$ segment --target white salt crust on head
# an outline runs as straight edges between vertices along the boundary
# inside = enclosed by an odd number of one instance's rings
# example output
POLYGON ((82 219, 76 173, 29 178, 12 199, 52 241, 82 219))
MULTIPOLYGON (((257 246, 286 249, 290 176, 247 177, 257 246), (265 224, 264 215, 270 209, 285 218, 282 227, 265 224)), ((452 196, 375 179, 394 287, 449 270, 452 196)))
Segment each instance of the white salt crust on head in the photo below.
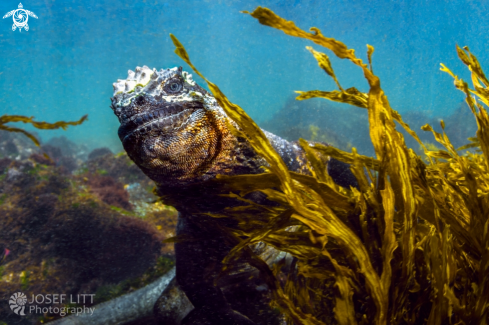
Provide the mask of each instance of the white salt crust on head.
MULTIPOLYGON (((146 66, 141 67, 137 66, 135 70, 136 71, 128 70, 128 77, 125 79, 118 79, 113 85, 114 91, 113 96, 119 93, 130 93, 136 90, 136 86, 143 88, 149 87, 150 83, 161 82, 170 77, 178 73, 178 67, 176 67, 169 69, 157 71, 155 68, 151 69, 146 66)), ((186 82, 193 86, 195 83, 192 78, 192 75, 185 71, 182 71, 182 76, 186 82)))
MULTIPOLYGON (((179 74, 179 68, 177 67, 170 69, 162 69, 158 72, 155 68, 151 69, 146 66, 141 67, 136 67, 135 71, 129 70, 127 79, 118 79, 113 85, 114 92, 113 93, 114 103, 116 107, 123 107, 129 105, 133 98, 137 97, 140 94, 144 94, 152 96, 163 95, 163 100, 172 101, 169 96, 164 96, 163 87, 165 81, 179 74)), ((181 75, 185 82, 192 86, 195 85, 192 75, 185 71, 181 71, 181 75)), ((185 100, 183 97, 181 100, 185 100)))

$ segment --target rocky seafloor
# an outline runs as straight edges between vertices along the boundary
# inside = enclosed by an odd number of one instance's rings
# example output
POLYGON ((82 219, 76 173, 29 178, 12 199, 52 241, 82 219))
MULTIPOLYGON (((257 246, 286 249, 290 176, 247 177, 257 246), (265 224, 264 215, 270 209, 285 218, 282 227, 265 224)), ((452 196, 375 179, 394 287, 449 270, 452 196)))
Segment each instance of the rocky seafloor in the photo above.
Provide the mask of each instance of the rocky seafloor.
MULTIPOLYGON (((99 148, 90 151, 85 146, 76 144, 64 137, 53 138, 37 147, 21 134, 0 131, 0 300, 7 302, 13 293, 22 292, 30 298, 34 294, 63 294, 68 295, 95 294, 93 304, 103 302, 145 286, 167 272, 174 264, 172 244, 163 244, 162 240, 174 236, 177 214, 173 208, 162 205, 152 191, 154 185, 132 162, 125 153, 114 154, 107 148, 99 148)), ((60 316, 53 314, 28 314, 22 317, 14 314, 7 303, 0 305, 0 324, 42 324, 60 316)))

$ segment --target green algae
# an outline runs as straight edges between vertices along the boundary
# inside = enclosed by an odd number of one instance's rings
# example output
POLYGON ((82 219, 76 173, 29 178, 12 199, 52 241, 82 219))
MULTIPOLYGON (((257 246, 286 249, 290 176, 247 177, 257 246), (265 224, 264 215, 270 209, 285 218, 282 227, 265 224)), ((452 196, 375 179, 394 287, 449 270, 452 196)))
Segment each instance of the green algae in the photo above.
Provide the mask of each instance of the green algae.
POLYGON ((354 147, 350 153, 318 144, 311 147, 304 139, 300 142, 309 159, 312 177, 289 172, 262 132, 240 107, 230 102, 217 86, 206 79, 192 64, 182 44, 171 34, 177 53, 206 82, 218 102, 254 148, 269 164, 268 173, 259 175, 219 176, 214 184, 241 195, 260 190, 279 205, 275 207, 255 205, 230 208, 215 217, 231 217, 239 221, 241 229, 228 231, 228 235, 239 243, 224 260, 224 272, 230 272, 238 259, 246 261, 260 270, 272 292, 274 305, 286 315, 288 324, 488 324, 489 301, 489 239, 489 117, 485 108, 489 106, 489 82, 475 56, 466 48, 456 48, 460 59, 471 70, 472 88, 443 65, 441 69, 453 77, 457 88, 465 93, 468 106, 476 118, 478 130, 468 145, 458 149, 477 148, 480 152, 459 155, 444 131, 438 134, 428 124, 421 129, 431 132, 443 149, 422 142, 391 106, 372 68, 374 47, 367 45, 368 65, 355 56, 355 52, 339 41, 324 36, 319 29, 313 27, 310 34, 266 8, 259 7, 250 14, 264 25, 281 30, 288 35, 307 39, 333 52, 337 57, 349 60, 361 70, 369 85, 369 93, 361 93, 355 88, 342 88, 326 54, 308 48, 327 75, 333 78, 339 90, 328 91, 316 90, 299 92, 299 100, 317 97, 349 104, 368 110, 370 135, 376 154, 376 158, 359 155, 354 147), (258 256, 253 255, 249 245, 261 241, 295 257, 293 271, 283 274, 280 265, 272 269, 258 256), (325 171, 324 154, 349 163, 360 189, 341 189, 332 182, 325 171), (418 142, 424 153, 426 162, 405 144, 404 137, 396 128, 395 121, 418 142))
MULTIPOLYGON (((95 292, 97 287, 109 283, 123 281, 127 278, 133 279, 131 286, 124 287, 126 293, 145 286, 164 270, 162 263, 157 264, 157 257, 169 250, 161 251, 161 232, 152 224, 116 211, 92 192, 82 177, 63 174, 61 170, 53 166, 34 163, 30 160, 15 161, 10 167, 22 171, 14 180, 0 182, 2 204, 0 206, 0 247, 7 247, 12 253, 0 262, 0 296, 8 300, 11 293, 21 291, 29 296, 38 292, 64 292, 68 294, 75 294, 84 290, 95 292), (40 172, 44 177, 37 177, 40 172)), ((11 311, 7 304, 0 307, 0 318, 4 319, 11 311)), ((47 321, 60 316, 46 315, 43 319, 47 321)), ((27 316, 28 321, 35 322, 35 316, 27 316)), ((152 218, 162 218, 161 213, 152 218)))
POLYGON ((22 271, 20 275, 20 279, 21 289, 24 290, 28 289, 30 285, 30 271, 22 271))
POLYGON ((174 260, 165 256, 159 256, 155 265, 141 276, 136 278, 127 279, 115 284, 113 283, 100 286, 95 293, 95 303, 97 304, 114 299, 134 290, 134 288, 138 288, 146 286, 165 274, 175 266, 174 260))
POLYGON ((100 170, 96 170, 96 173, 100 175, 106 175, 109 173, 104 169, 98 169, 100 170))
POLYGON ((122 215, 134 217, 141 217, 137 213, 132 211, 128 211, 122 208, 112 205, 110 205, 110 209, 115 211, 121 214, 122 215))

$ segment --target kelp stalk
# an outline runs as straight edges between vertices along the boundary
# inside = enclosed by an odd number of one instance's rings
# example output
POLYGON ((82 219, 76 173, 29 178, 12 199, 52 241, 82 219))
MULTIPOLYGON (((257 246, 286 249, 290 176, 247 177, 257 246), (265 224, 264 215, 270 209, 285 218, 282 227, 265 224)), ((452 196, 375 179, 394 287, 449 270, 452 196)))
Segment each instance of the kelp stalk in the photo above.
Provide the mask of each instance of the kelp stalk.
POLYGON ((26 116, 16 115, 4 115, 0 117, 0 130, 4 130, 10 132, 18 132, 23 134, 27 136, 36 146, 40 146, 40 142, 35 136, 28 132, 23 129, 7 126, 6 123, 13 122, 21 122, 30 124, 38 129, 57 129, 61 128, 64 130, 66 130, 68 126, 72 125, 73 126, 82 124, 88 117, 88 115, 85 115, 77 121, 67 122, 63 121, 59 121, 54 123, 43 122, 39 122, 32 120, 35 118, 26 116))

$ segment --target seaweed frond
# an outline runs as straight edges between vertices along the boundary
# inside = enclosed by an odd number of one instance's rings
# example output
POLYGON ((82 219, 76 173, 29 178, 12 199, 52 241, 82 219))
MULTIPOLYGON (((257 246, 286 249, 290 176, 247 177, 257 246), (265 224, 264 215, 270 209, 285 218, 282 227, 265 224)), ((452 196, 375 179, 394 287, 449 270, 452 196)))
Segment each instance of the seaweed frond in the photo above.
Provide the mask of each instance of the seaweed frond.
POLYGON ((27 136, 36 146, 40 146, 40 142, 35 136, 28 132, 23 129, 14 127, 7 126, 6 124, 10 122, 21 122, 30 124, 38 129, 57 129, 61 128, 65 131, 69 125, 79 125, 83 123, 88 117, 88 115, 85 115, 77 121, 68 122, 62 121, 54 122, 56 123, 40 122, 34 121, 34 118, 20 115, 2 115, 0 118, 0 130, 4 130, 10 132, 18 132, 23 134, 27 136))
POLYGON ((218 102, 254 148, 269 164, 268 173, 260 175, 219 176, 215 182, 241 195, 259 190, 278 205, 271 207, 254 204, 230 208, 217 217, 232 217, 239 221, 240 230, 229 230, 229 234, 239 243, 223 261, 228 271, 238 259, 245 260, 260 270, 272 291, 273 301, 286 315, 289 324, 488 324, 489 304, 489 194, 489 117, 485 108, 489 105, 489 82, 476 58, 467 49, 456 48, 459 56, 472 73, 472 89, 442 64, 442 69, 454 78, 456 87, 466 94, 468 105, 475 117, 479 128, 472 143, 459 149, 479 147, 480 153, 459 154, 445 133, 443 121, 441 134, 427 124, 421 129, 431 132, 443 149, 422 143, 417 135, 391 106, 372 67, 373 46, 367 46, 368 65, 355 56, 355 52, 340 41, 323 36, 320 30, 312 27, 310 34, 266 8, 259 7, 250 14, 264 25, 281 30, 288 35, 307 39, 333 52, 337 57, 349 60, 361 70, 369 86, 369 92, 363 93, 352 87, 345 90, 340 84, 327 55, 308 47, 321 68, 334 80, 339 90, 300 92, 299 100, 315 97, 351 104, 368 110, 370 136, 376 153, 375 158, 360 155, 354 147, 350 153, 317 144, 311 147, 304 139, 299 141, 309 160, 312 177, 288 171, 280 156, 275 152, 261 130, 239 106, 230 102, 217 86, 206 79, 192 64, 182 44, 171 34, 177 54, 204 79, 218 102), (319 157, 324 154, 349 163, 360 188, 343 189, 334 184, 327 174, 325 164, 319 157), (260 241, 296 257, 293 263, 283 275, 286 267, 282 264, 272 269, 258 256, 254 256, 249 246, 260 241), (427 163, 406 145, 403 135, 397 130, 395 121, 416 140, 426 155, 427 163))

